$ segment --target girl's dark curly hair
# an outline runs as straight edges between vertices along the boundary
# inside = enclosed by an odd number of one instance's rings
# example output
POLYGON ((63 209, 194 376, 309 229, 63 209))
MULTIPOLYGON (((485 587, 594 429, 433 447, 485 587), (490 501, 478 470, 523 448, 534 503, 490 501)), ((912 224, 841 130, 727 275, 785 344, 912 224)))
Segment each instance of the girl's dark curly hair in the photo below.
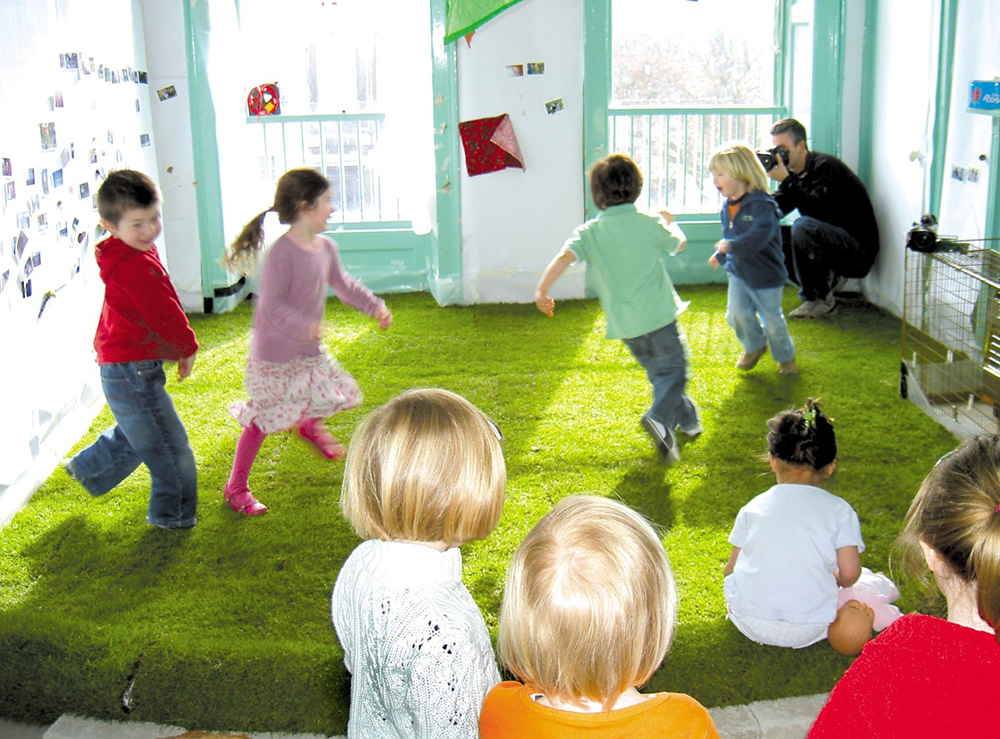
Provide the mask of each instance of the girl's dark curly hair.
POLYGON ((836 459, 837 450, 833 422, 820 408, 820 401, 808 397, 804 408, 782 411, 767 422, 768 433, 767 438, 769 452, 777 458, 790 464, 808 466, 816 470, 821 470, 836 459))

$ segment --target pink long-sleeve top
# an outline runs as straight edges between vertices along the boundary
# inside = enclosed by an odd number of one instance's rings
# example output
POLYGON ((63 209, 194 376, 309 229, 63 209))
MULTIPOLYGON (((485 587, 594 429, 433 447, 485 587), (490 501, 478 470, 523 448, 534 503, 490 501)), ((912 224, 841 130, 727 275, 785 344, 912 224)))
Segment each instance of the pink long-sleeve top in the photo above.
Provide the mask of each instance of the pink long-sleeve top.
POLYGON ((332 288, 342 302, 372 316, 384 306, 384 302, 345 271, 341 263, 335 242, 325 237, 318 237, 319 249, 313 250, 296 242, 289 232, 274 242, 265 260, 260 293, 256 304, 251 352, 256 358, 270 362, 287 362, 298 356, 316 356, 322 352, 320 340, 311 336, 312 326, 323 319, 328 286, 332 288))

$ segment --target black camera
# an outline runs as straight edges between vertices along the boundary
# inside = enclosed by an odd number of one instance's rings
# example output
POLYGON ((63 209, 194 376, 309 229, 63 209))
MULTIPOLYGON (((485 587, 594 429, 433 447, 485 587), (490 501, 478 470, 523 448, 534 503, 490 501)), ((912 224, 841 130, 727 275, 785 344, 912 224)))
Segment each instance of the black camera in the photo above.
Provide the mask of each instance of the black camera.
POLYGON ((759 150, 755 152, 757 157, 767 173, 776 167, 779 158, 787 168, 789 161, 789 150, 785 147, 780 145, 768 150, 759 150))
POLYGON ((920 220, 919 224, 914 223, 912 228, 908 231, 906 246, 912 250, 925 253, 934 252, 937 246, 937 218, 932 214, 928 213, 923 215, 920 220))

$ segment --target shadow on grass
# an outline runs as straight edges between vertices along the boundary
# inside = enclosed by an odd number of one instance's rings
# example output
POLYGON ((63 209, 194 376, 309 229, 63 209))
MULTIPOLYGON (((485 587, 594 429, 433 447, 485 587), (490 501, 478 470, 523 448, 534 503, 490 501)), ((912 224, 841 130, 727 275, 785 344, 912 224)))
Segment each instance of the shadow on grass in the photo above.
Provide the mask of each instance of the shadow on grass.
MULTIPOLYGON (((271 511, 259 519, 241 518, 222 504, 221 496, 239 429, 224 409, 229 402, 241 400, 250 311, 243 305, 233 315, 192 318, 202 346, 192 379, 169 387, 199 459, 199 525, 189 532, 147 530, 148 476, 139 471, 106 496, 94 501, 58 470, 3 533, 0 554, 8 584, 0 614, 0 715, 27 721, 48 721, 67 711, 107 719, 135 719, 202 729, 342 733, 345 728, 350 683, 330 620, 329 597, 338 570, 358 540, 337 509, 343 465, 317 458, 306 445, 284 433, 266 439, 250 483, 271 511)), ((546 319, 530 306, 488 306, 440 309, 427 294, 388 297, 396 319, 389 332, 373 331, 371 319, 333 301, 328 304, 330 350, 362 386, 365 406, 333 418, 330 428, 345 441, 367 411, 409 387, 441 386, 462 394, 494 418, 507 435, 510 465, 517 472, 521 455, 530 454, 523 442, 551 420, 549 408, 601 314, 593 301, 561 301, 557 320, 546 319)), ((507 558, 528 525, 550 507, 550 499, 515 485, 509 497, 513 526, 466 549, 466 582, 490 620, 498 610, 507 558)), ((89 444, 104 427, 103 417, 79 445, 89 444)))

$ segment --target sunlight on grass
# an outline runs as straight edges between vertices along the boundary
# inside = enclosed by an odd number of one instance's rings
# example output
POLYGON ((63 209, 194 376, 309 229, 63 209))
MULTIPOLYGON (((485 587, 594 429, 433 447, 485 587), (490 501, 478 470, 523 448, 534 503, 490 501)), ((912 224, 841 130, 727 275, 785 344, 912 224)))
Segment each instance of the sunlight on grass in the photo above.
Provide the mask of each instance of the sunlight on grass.
MULTIPOLYGON (((383 333, 371 318, 330 300, 326 344, 366 394, 363 407, 334 416, 329 428, 345 441, 369 410, 411 387, 441 386, 462 394, 489 414, 503 431, 509 485, 501 523, 487 539, 463 547, 464 578, 494 635, 508 557, 534 522, 567 494, 588 493, 618 498, 655 522, 670 556, 680 591, 680 622, 674 647, 649 689, 686 691, 709 706, 827 691, 850 662, 822 644, 801 651, 758 647, 741 636, 725 619, 720 570, 730 550, 726 538, 739 507, 774 483, 762 454, 765 419, 814 395, 837 421, 839 467, 828 488, 856 507, 868 547, 862 562, 876 570, 888 567, 890 546, 920 479, 955 439, 897 394, 899 321, 859 300, 825 320, 793 324, 801 375, 782 379, 768 356, 749 374, 732 369, 740 348, 725 321, 725 287, 680 287, 691 308, 679 319, 691 349, 688 391, 700 408, 705 432, 696 439, 681 438, 681 462, 665 465, 638 423, 652 396, 644 372, 622 343, 604 338, 604 316, 594 300, 561 301, 553 320, 528 305, 437 306, 428 295, 388 295, 395 324, 383 333)), ((271 512, 255 521, 239 517, 221 502, 239 427, 224 409, 244 399, 243 379, 252 315, 246 303, 228 315, 191 318, 202 347, 191 379, 177 383, 172 370, 167 385, 191 438, 199 466, 198 526, 184 534, 147 528, 148 474, 141 468, 114 491, 94 501, 59 469, 0 535, 0 715, 41 722, 65 711, 119 720, 121 691, 132 680, 136 707, 127 718, 204 728, 337 734, 345 727, 349 680, 329 617, 330 590, 342 563, 359 541, 338 510, 343 464, 327 462, 287 432, 266 439, 250 481, 271 512)), ((105 408, 78 447, 88 444, 113 421, 105 408)), ((913 587, 902 584, 904 611, 924 603, 913 587)))

